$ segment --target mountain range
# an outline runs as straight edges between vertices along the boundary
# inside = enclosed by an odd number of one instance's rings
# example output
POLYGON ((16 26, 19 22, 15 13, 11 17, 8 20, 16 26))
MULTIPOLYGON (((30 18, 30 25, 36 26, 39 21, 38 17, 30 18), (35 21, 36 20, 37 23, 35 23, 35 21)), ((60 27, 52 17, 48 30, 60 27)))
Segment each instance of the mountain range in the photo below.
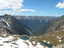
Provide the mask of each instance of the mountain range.
POLYGON ((46 16, 15 16, 15 18, 19 20, 21 22, 22 22, 33 31, 36 31, 37 30, 42 26, 48 22, 50 22, 48 21, 56 18, 57 17, 52 17, 48 16, 44 17, 46 16))
MULTIPOLYGON (((8 46, 9 44, 9 48, 11 44, 11 48, 13 46, 20 48, 21 48, 21 45, 19 45, 23 43, 25 46, 26 44, 25 48, 29 46, 29 48, 31 47, 35 48, 39 47, 37 48, 51 47, 44 44, 52 45, 54 47, 55 46, 59 47, 56 45, 62 44, 63 46, 64 42, 64 15, 60 17, 43 17, 39 16, 41 17, 35 16, 34 17, 28 16, 20 16, 22 17, 18 16, 13 16, 7 14, 0 16, 0 40, 1 38, 0 43, 1 43, 3 44, 0 44, 0 48, 2 45, 4 48, 6 42, 8 46), (24 40, 24 39, 28 37, 30 39, 24 40), (39 26, 37 29, 36 26, 37 26, 40 25, 39 26), (41 23, 43 25, 40 26, 41 23), (34 27, 36 28, 32 28, 32 26, 34 27), (30 23, 31 27, 29 25, 30 23), (5 39, 7 40, 2 40, 5 39), (34 31, 35 30, 37 31, 34 31)), ((23 45, 22 47, 24 47, 23 45)))

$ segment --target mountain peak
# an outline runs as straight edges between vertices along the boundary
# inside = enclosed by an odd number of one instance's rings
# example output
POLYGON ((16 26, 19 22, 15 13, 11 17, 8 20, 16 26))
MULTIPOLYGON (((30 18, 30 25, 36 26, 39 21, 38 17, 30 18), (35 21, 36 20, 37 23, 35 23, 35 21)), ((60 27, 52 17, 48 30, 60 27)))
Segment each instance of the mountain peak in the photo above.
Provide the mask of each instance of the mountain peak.
MULTIPOLYGON (((18 34, 22 35, 25 34, 31 36, 32 36, 32 32, 31 34, 32 31, 22 22, 21 22, 14 17, 10 15, 6 14, 3 16, 1 16, 0 20, 1 18, 0 23, 0 28, 3 29, 3 33, 5 31, 10 34, 18 34)), ((1 33, 1 32, 0 31, 0 33, 1 33)))
POLYGON ((12 15, 4 14, 4 16, 10 16, 12 15))

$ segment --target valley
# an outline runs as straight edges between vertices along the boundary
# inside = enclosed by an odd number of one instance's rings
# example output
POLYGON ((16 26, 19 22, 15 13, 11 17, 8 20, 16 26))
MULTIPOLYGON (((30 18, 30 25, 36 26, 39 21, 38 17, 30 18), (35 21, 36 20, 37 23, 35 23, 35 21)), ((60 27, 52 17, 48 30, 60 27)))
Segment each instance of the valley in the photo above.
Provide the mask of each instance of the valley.
POLYGON ((64 48, 64 0, 0 0, 0 48, 64 48))
POLYGON ((37 30, 42 26, 51 20, 57 18, 55 17, 51 17, 45 16, 47 17, 43 16, 15 16, 15 18, 19 20, 21 23, 21 21, 28 27, 33 31, 36 31, 37 30))
MULTIPOLYGON (((63 21, 64 23, 64 16, 59 17, 55 18, 51 18, 47 20, 49 21, 43 24, 41 24, 43 25, 38 27, 40 28, 35 31, 30 29, 32 28, 30 28, 27 26, 26 25, 28 24, 24 24, 22 20, 21 22, 22 19, 25 20, 25 17, 20 20, 21 19, 17 19, 18 17, 17 18, 7 14, 3 15, 5 16, 0 16, 0 38, 2 42, 1 46, 0 47, 3 47, 5 43, 6 44, 9 44, 9 47, 7 48, 11 47, 10 48, 14 47, 12 48, 21 48, 19 47, 27 48, 25 47, 30 48, 52 48, 56 47, 54 48, 61 47, 62 48, 64 43, 64 29, 63 31, 64 27, 63 23, 64 25, 63 21), (23 44, 26 46, 21 46, 23 44), (9 40, 8 42, 8 38, 10 38, 9 40), (5 39, 7 40, 4 40, 5 39), (20 43, 21 42, 23 43, 20 43)), ((32 18, 31 16, 29 19, 32 20, 30 18, 32 18)), ((24 22, 28 22, 30 21, 26 21, 24 22)), ((32 21, 36 20, 35 19, 33 20, 32 21)))

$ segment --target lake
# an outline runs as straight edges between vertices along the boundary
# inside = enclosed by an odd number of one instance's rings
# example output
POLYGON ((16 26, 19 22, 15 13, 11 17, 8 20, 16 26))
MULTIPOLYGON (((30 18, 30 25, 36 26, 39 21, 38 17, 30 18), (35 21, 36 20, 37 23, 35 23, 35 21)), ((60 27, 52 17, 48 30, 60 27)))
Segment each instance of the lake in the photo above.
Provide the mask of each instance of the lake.
MULTIPOLYGON (((52 48, 53 45, 47 43, 42 41, 39 41, 50 48, 52 48)), ((31 38, 27 37, 21 36, 20 38, 24 40, 27 40, 31 38)))
POLYGON ((20 38, 24 40, 28 40, 30 38, 28 37, 21 36, 20 38))
POLYGON ((42 43, 50 48, 52 48, 53 45, 49 44, 45 42, 41 41, 41 43, 42 43))

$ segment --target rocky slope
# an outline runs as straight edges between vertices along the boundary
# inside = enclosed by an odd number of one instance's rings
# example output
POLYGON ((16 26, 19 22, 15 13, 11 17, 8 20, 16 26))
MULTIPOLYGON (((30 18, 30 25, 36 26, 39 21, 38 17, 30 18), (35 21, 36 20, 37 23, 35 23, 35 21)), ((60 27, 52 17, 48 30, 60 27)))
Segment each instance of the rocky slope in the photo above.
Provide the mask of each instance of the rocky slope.
POLYGON ((64 16, 60 17, 59 17, 50 21, 43 26, 37 31, 36 32, 40 35, 53 31, 58 30, 64 30, 64 16))
POLYGON ((43 45, 39 42, 35 43, 37 42, 34 40, 32 42, 29 40, 24 40, 19 38, 19 34, 18 36, 17 34, 11 35, 7 33, 1 33, 0 36, 0 48, 44 48, 45 47, 46 48, 46 46, 43 45))
POLYGON ((23 25, 25 24, 21 22, 14 17, 6 14, 4 16, 0 16, 0 34, 3 30, 4 31, 11 34, 18 34, 23 35, 21 34, 26 34, 31 36, 32 34, 30 29, 25 25, 23 25))

